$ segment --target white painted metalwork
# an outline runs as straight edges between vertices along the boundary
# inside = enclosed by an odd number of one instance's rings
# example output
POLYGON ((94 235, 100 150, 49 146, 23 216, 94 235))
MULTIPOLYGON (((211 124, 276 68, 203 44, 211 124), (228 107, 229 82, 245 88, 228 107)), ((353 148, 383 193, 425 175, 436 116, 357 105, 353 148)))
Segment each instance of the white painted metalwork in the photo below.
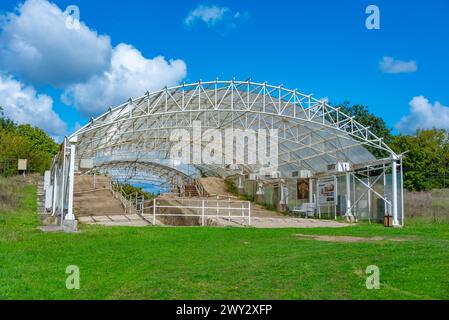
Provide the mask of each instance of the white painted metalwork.
POLYGON ((152 212, 151 216, 152 224, 156 226, 158 217, 179 217, 183 218, 188 217, 198 218, 202 226, 206 226, 206 219, 210 221, 225 221, 237 224, 251 226, 251 203, 247 201, 224 200, 173 198, 166 199, 162 198, 155 199, 153 201, 151 206, 143 208, 145 212, 152 212), (178 211, 182 210, 182 212, 176 213, 164 213, 160 211, 164 209, 178 211))
POLYGON ((160 159, 170 150, 171 144, 168 138, 171 129, 178 128, 192 129, 193 121, 200 120, 205 128, 224 128, 228 127, 257 130, 274 128, 279 129, 281 169, 303 168, 318 172, 327 164, 348 158, 349 162, 361 162, 374 159, 361 145, 369 146, 394 153, 382 140, 352 118, 347 116, 337 109, 308 95, 300 93, 296 90, 289 90, 282 87, 259 83, 234 81, 213 81, 189 84, 168 88, 130 100, 98 117, 72 135, 79 138, 79 157, 88 158, 108 154, 114 154, 120 150, 124 150, 130 154, 155 152, 160 159))
MULTIPOLYGON (((382 150, 390 155, 390 161, 396 164, 401 158, 378 137, 366 127, 336 108, 307 94, 266 83, 247 81, 223 81, 218 80, 185 84, 145 94, 137 98, 133 98, 93 119, 66 139, 60 153, 53 162, 52 171, 55 198, 58 198, 59 204, 54 203, 53 213, 63 214, 71 191, 66 188, 70 176, 68 168, 78 168, 82 159, 93 159, 94 166, 91 170, 110 174, 118 179, 153 181, 158 180, 171 185, 180 185, 199 176, 225 176, 259 172, 260 166, 254 164, 230 166, 225 164, 170 164, 170 151, 174 143, 169 139, 173 129, 185 129, 191 133, 190 138, 194 143, 194 123, 200 121, 204 129, 216 129, 224 131, 228 128, 247 130, 277 130, 279 150, 278 168, 279 174, 276 178, 289 179, 294 171, 309 170, 315 178, 326 172, 328 165, 340 162, 349 163, 354 170, 368 166, 378 160, 365 147, 382 150), (70 144, 76 145, 75 163, 71 163, 66 147, 70 144)), ((250 153, 257 153, 257 148, 246 142, 242 147, 250 153)), ((393 203, 397 203, 397 188, 393 188, 393 203)), ((393 204, 393 213, 398 223, 398 211, 393 204)))
POLYGON ((73 212, 73 207, 74 185, 74 176, 75 170, 74 166, 75 162, 75 152, 76 146, 72 144, 70 147, 70 158, 69 173, 69 177, 68 181, 69 185, 68 196, 68 212, 66 218, 66 220, 75 220, 75 216, 73 212))

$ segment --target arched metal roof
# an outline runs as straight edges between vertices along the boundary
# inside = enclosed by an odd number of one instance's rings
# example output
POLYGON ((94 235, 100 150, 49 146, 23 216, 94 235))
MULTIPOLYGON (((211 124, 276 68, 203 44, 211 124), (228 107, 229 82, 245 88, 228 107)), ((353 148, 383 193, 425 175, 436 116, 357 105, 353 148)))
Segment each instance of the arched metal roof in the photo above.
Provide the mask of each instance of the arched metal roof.
POLYGON ((172 166, 169 166, 154 162, 141 160, 135 161, 120 160, 116 158, 112 161, 105 161, 96 163, 95 170, 97 170, 101 173, 108 173, 121 180, 133 182, 134 181, 146 182, 151 182, 158 185, 165 185, 163 184, 175 185, 187 183, 192 183, 192 177, 186 173, 172 166))
MULTIPOLYGON (((245 130, 277 129, 279 145, 279 170, 282 176, 290 176, 292 172, 300 170, 309 170, 315 173, 326 171, 328 165, 341 161, 356 165, 371 162, 376 158, 364 147, 368 146, 386 151, 394 157, 398 157, 384 142, 367 128, 339 110, 309 95, 279 86, 249 81, 222 81, 216 80, 181 85, 156 91, 128 101, 114 108, 110 108, 104 113, 74 133, 69 139, 77 141, 77 159, 88 158, 114 157, 119 154, 126 154, 129 159, 141 163, 141 158, 151 158, 151 162, 159 162, 168 160, 174 142, 170 141, 170 135, 173 129, 183 129, 191 131, 195 121, 201 121, 203 128, 223 130, 230 128, 245 130)), ((237 168, 222 165, 194 165, 205 174, 216 175, 237 171, 256 172, 260 167, 250 165, 237 168)), ((255 146, 248 144, 244 145, 248 152, 256 152, 255 146)))

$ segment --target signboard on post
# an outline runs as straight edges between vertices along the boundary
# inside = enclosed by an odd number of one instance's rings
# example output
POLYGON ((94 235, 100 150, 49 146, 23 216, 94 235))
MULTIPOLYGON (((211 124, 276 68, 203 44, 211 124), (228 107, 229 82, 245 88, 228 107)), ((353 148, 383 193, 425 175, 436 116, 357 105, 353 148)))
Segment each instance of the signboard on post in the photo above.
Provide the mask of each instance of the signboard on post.
POLYGON ((337 178, 333 177, 332 178, 320 179, 318 182, 318 201, 320 205, 332 205, 336 203, 336 179, 337 178))
POLYGON ((27 159, 18 159, 18 171, 27 171, 28 167, 27 169, 27 159))

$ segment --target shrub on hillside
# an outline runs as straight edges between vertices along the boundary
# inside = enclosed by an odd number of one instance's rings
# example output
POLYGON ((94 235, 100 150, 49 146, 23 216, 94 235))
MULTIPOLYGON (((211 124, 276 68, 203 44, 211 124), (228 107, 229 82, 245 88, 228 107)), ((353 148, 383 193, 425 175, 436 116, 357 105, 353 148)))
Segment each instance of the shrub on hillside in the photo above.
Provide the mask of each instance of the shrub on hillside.
POLYGON ((41 129, 27 125, 19 125, 3 115, 2 109, 0 106, 0 175, 9 176, 17 174, 17 159, 28 159, 29 169, 32 172, 42 173, 50 167, 52 158, 58 151, 58 146, 56 142, 41 129))
POLYGON ((5 211, 10 211, 16 208, 19 202, 20 204, 20 191, 23 186, 25 182, 24 177, 16 177, 4 178, 0 177, 0 210, 5 211))

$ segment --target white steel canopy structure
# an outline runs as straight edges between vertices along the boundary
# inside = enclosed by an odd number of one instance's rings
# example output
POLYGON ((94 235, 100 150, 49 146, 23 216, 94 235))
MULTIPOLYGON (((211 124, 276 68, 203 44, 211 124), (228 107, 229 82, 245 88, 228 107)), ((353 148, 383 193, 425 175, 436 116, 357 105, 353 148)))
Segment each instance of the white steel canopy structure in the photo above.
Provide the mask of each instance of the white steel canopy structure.
MULTIPOLYGON (((251 81, 222 81, 216 80, 181 85, 152 92, 137 98, 132 98, 117 107, 112 107, 67 138, 59 156, 53 162, 53 184, 59 185, 60 193, 54 190, 55 198, 62 198, 60 208, 52 208, 62 212, 66 201, 70 215, 70 187, 74 172, 81 169, 83 160, 90 159, 92 165, 90 171, 106 172, 120 179, 153 181, 157 180, 173 185, 181 184, 201 176, 215 175, 222 176, 237 174, 254 174, 260 171, 262 165, 255 163, 230 163, 225 161, 224 150, 221 163, 205 164, 201 162, 184 163, 172 160, 171 151, 177 142, 171 137, 174 130, 185 130, 191 143, 195 144, 195 128, 199 122, 204 130, 212 129, 222 131, 226 138, 226 129, 243 131, 268 132, 270 137, 276 131, 276 146, 278 154, 276 179, 296 177, 299 171, 309 171, 312 177, 327 174, 330 165, 338 163, 349 163, 353 171, 369 167, 373 170, 387 164, 392 169, 393 185, 391 199, 386 199, 398 224, 398 209, 396 168, 401 159, 383 140, 353 118, 346 115, 339 109, 300 91, 251 81), (385 159, 377 159, 366 147, 385 151, 390 156, 385 159)), ((252 154, 260 153, 253 141, 243 138, 241 146, 232 144, 233 151, 242 147, 247 153, 245 160, 252 154)), ((212 139, 198 142, 204 148, 212 139)))

